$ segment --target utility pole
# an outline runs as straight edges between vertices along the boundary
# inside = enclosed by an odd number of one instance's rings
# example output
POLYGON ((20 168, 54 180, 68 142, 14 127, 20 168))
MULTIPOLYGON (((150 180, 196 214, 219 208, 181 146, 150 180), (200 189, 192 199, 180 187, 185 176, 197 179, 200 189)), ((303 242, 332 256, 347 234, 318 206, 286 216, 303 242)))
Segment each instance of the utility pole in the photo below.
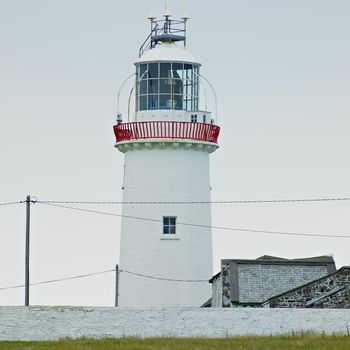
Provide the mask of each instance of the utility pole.
POLYGON ((29 265, 30 245, 30 209, 31 199, 29 194, 26 198, 26 228, 25 249, 25 306, 29 306, 29 265))
POLYGON ((119 288, 119 266, 117 263, 115 269, 116 273, 116 277, 115 292, 115 307, 118 307, 119 288))

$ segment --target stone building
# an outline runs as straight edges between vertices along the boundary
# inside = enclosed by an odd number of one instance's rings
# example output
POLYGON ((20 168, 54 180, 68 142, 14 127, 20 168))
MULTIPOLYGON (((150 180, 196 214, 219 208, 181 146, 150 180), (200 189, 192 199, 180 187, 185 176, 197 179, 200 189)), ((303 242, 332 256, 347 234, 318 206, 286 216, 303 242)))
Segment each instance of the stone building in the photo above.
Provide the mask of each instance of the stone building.
POLYGON ((350 266, 345 266, 333 273, 321 278, 271 298, 262 304, 263 307, 278 308, 350 308, 350 266))
POLYGON ((254 260, 226 259, 221 261, 221 271, 210 279, 212 286, 212 298, 202 306, 207 307, 236 307, 253 306, 260 307, 263 302, 272 297, 278 295, 305 284, 333 273, 336 271, 335 262, 331 256, 324 256, 300 259, 287 259, 269 256, 263 256, 254 260))

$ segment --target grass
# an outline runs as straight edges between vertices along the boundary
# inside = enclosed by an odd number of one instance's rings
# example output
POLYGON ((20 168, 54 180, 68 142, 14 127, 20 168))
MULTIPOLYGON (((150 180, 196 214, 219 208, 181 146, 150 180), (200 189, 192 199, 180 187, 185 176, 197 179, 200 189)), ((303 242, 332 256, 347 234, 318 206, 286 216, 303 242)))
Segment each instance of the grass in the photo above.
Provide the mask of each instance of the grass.
POLYGON ((198 350, 217 349, 224 350, 228 349, 247 350, 284 350, 295 349, 318 350, 350 350, 350 336, 335 335, 329 336, 324 335, 300 334, 302 335, 282 336, 267 336, 263 337, 253 336, 245 336, 222 338, 218 339, 208 338, 149 338, 143 339, 137 338, 99 339, 80 339, 76 340, 70 339, 65 339, 57 341, 40 341, 30 342, 8 341, 0 341, 0 349, 13 350, 49 350, 53 349, 68 350, 108 350, 112 349, 131 350, 149 350, 153 349, 172 350, 198 350))

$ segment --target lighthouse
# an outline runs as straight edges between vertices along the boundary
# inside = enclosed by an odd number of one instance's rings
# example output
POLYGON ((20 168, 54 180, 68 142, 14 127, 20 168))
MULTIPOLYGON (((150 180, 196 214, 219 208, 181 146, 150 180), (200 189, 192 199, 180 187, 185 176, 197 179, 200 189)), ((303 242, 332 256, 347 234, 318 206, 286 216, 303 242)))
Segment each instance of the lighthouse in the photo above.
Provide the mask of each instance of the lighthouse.
POLYGON ((118 124, 113 127, 116 139, 115 147, 124 154, 123 202, 122 209, 120 252, 120 264, 118 306, 133 307, 196 307, 204 303, 211 296, 211 289, 208 281, 212 275, 211 193, 209 155, 218 148, 219 127, 216 123, 216 115, 201 107, 200 95, 201 85, 208 81, 200 74, 201 65, 186 48, 186 31, 187 17, 174 21, 168 13, 160 20, 150 16, 151 28, 149 35, 139 50, 139 58, 135 63, 135 83, 129 98, 128 117, 123 119, 118 113, 118 124), (135 110, 130 112, 130 99, 133 92, 135 96, 135 110))

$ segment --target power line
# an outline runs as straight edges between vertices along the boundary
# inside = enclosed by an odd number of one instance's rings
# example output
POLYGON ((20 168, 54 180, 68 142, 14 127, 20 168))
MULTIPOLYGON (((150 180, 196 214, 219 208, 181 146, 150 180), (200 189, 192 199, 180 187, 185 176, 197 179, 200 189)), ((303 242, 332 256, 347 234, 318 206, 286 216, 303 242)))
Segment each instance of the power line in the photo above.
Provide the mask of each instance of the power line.
POLYGON ((148 204, 150 205, 155 204, 243 204, 266 203, 286 203, 309 202, 315 202, 338 201, 350 201, 350 197, 327 197, 323 198, 316 198, 294 199, 282 199, 260 200, 238 200, 216 201, 65 201, 47 200, 37 201, 41 203, 54 204, 90 204, 111 205, 134 204, 132 205, 141 204, 143 205, 148 204))
MULTIPOLYGON (((89 277, 93 276, 107 273, 111 272, 115 272, 115 268, 110 270, 106 270, 98 272, 91 273, 73 276, 57 279, 48 280, 34 283, 30 284, 30 286, 47 284, 76 279, 89 277)), ((204 280, 198 279, 174 279, 147 275, 126 270, 122 269, 118 271, 125 273, 151 279, 166 281, 181 282, 189 283, 196 282, 208 282, 209 280, 208 279, 204 280)), ((23 285, 17 285, 5 287, 0 287, 0 291, 14 289, 22 288, 26 286, 22 284, 23 285)))
MULTIPOLYGON (((88 277, 92 276, 97 275, 103 274, 115 271, 115 269, 111 269, 113 270, 108 270, 97 272, 86 274, 73 276, 57 279, 48 280, 34 283, 31 283, 30 286, 46 284, 58 282, 63 281, 76 279, 88 277)), ((12 286, 6 287, 1 287, 0 290, 5 290, 21 288, 25 287, 25 285, 16 285, 12 286)))
MULTIPOLYGON (((177 222, 178 225, 190 226, 195 227, 209 228, 221 230, 234 231, 246 232, 255 233, 274 234, 279 235, 302 236, 314 237, 335 238, 345 238, 349 239, 350 235, 344 235, 338 234, 330 235, 332 234, 310 233, 287 232, 281 231, 276 231, 253 229, 239 228, 219 226, 203 225, 204 224, 189 223, 177 222)), ((158 219, 147 218, 107 212, 75 207, 38 201, 37 203, 43 204, 45 205, 63 208, 84 212, 91 213, 120 217, 131 219, 162 223, 162 220, 158 219)))
POLYGON ((139 273, 137 273, 126 270, 121 269, 120 272, 129 273, 127 274, 135 275, 141 277, 152 279, 165 281, 184 282, 209 282, 209 279, 205 280, 197 279, 199 280, 183 279, 175 279, 159 277, 147 275, 139 273))
POLYGON ((14 202, 8 202, 0 203, 0 206, 4 206, 9 205, 19 204, 23 202, 21 201, 16 201, 14 202))
MULTIPOLYGON (((311 202, 346 201, 350 201, 350 197, 326 197, 322 198, 286 199, 255 200, 237 200, 215 201, 69 201, 47 200, 34 200, 30 202, 34 203, 59 204, 81 204, 104 205, 143 205, 172 204, 179 205, 186 204, 190 205, 199 204, 248 204, 271 203, 286 203, 311 202)), ((12 205, 24 203, 26 201, 14 201, 12 202, 8 202, 0 203, 0 206, 12 205)))

